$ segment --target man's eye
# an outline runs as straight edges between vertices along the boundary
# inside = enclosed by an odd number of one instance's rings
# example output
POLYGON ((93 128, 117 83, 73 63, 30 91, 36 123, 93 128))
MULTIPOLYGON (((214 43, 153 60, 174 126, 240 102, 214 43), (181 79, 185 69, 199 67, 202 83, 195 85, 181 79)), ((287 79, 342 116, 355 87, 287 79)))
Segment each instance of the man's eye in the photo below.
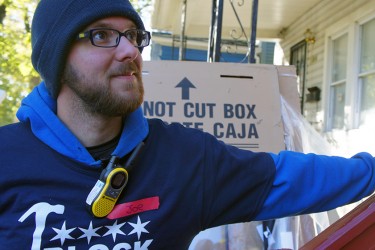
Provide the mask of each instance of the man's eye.
POLYGON ((93 40, 94 39, 96 41, 105 41, 109 39, 111 37, 110 32, 111 31, 103 30, 97 30, 92 33, 93 40))
POLYGON ((130 30, 126 32, 126 38, 131 41, 136 41, 137 37, 137 31, 130 30))

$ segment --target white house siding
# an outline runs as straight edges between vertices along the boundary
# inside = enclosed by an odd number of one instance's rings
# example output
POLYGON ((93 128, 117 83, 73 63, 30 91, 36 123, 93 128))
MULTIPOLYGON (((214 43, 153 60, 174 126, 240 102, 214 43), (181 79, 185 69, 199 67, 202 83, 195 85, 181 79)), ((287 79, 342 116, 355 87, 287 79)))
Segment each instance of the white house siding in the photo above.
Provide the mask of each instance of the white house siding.
MULTIPOLYGON (((301 16, 283 32, 280 35, 282 39, 280 44, 284 52, 284 63, 289 65, 290 53, 291 47, 303 40, 306 29, 310 29, 315 34, 316 42, 307 46, 305 95, 308 93, 307 88, 315 86, 319 87, 322 91, 321 96, 321 102, 305 103, 303 113, 307 120, 319 131, 323 133, 332 142, 340 147, 338 153, 348 156, 353 153, 364 150, 375 154, 375 145, 367 142, 366 138, 375 138, 375 133, 368 129, 362 128, 350 128, 345 131, 325 131, 325 112, 327 100, 327 83, 325 79, 328 55, 327 51, 328 36, 332 34, 335 30, 345 29, 359 20, 375 14, 375 0, 323 0, 314 7, 305 13, 301 13, 301 16)), ((353 59, 353 64, 347 67, 358 67, 353 59)))

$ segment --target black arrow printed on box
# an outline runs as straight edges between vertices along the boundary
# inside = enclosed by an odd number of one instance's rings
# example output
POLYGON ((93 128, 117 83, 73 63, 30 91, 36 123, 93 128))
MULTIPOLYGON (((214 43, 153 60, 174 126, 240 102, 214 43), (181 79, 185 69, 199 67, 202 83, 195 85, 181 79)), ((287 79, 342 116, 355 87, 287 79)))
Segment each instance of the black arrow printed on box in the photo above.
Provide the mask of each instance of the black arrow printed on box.
POLYGON ((184 79, 180 81, 181 82, 176 85, 176 88, 181 88, 182 90, 182 100, 189 100, 190 98, 190 88, 196 88, 189 79, 185 77, 184 79))

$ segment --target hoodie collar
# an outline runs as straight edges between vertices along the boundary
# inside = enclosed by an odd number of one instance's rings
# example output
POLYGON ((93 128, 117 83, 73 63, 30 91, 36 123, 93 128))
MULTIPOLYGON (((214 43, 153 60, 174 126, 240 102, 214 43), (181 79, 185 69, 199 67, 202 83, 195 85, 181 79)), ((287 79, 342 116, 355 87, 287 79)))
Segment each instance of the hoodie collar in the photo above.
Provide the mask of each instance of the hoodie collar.
MULTIPOLYGON (((43 142, 53 149, 61 154, 79 162, 92 166, 99 166, 101 162, 95 161, 86 149, 77 138, 61 121, 56 115, 57 107, 56 100, 49 95, 44 82, 41 82, 22 102, 17 114, 17 118, 22 122, 30 122, 33 134, 43 142)), ((141 141, 145 139, 148 133, 148 124, 147 120, 143 115, 142 109, 139 108, 124 119, 124 127, 118 145, 113 154, 118 156, 123 157, 136 147, 141 141)))

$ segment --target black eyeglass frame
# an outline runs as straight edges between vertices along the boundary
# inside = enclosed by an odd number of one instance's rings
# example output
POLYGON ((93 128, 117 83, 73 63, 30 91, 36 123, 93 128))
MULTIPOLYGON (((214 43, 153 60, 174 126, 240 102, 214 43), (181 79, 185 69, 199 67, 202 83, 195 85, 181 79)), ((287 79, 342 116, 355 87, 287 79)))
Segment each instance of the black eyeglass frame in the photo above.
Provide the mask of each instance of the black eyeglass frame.
POLYGON ((107 28, 95 28, 84 32, 82 32, 77 35, 77 39, 79 39, 88 38, 93 46, 104 48, 108 48, 117 47, 119 44, 122 36, 123 36, 128 40, 131 42, 127 37, 128 33, 136 31, 138 35, 139 32, 143 33, 143 35, 147 37, 147 44, 141 46, 137 45, 133 45, 138 48, 142 48, 146 47, 150 44, 151 38, 151 33, 148 31, 140 29, 131 29, 124 31, 126 32, 121 32, 115 29, 107 28), (93 36, 93 32, 97 31, 100 30, 107 30, 116 32, 118 35, 118 39, 116 40, 116 44, 114 45, 103 46, 95 44, 93 36))

